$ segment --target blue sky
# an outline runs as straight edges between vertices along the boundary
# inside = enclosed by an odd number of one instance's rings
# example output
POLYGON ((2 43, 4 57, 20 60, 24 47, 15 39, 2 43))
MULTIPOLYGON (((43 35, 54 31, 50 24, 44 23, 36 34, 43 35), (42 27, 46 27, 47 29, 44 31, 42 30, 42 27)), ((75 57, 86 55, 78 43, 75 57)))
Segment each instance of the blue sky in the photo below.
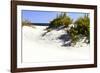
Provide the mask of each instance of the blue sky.
MULTIPOLYGON (((48 23, 53 20, 53 19, 57 17, 57 14, 61 13, 59 12, 55 12, 51 11, 47 12, 49 11, 38 11, 26 10, 22 10, 22 20, 27 20, 32 22, 33 23, 48 23)), ((74 21, 81 16, 84 16, 85 14, 86 13, 81 13, 71 12, 67 12, 67 15, 71 17, 74 21)))

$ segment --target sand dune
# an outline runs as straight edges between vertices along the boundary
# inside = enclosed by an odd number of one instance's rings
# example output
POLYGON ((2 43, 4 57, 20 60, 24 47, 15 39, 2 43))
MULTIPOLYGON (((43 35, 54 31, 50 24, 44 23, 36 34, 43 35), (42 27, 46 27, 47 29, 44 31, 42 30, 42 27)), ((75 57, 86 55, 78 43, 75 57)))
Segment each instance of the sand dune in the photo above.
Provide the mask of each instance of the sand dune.
POLYGON ((66 32, 62 30, 61 31, 57 31, 55 30, 46 34, 47 35, 43 36, 41 35, 47 31, 43 30, 48 26, 35 26, 35 28, 29 27, 27 26, 23 26, 23 30, 22 28, 23 34, 22 32, 23 39, 22 43, 23 53, 22 52, 23 56, 23 61, 26 62, 42 62, 55 61, 60 60, 58 61, 65 60, 76 60, 87 59, 89 58, 90 50, 89 45, 88 45, 84 43, 80 43, 82 42, 77 43, 77 45, 73 47, 71 46, 62 46, 63 42, 59 39, 55 39, 66 32), (83 46, 80 46, 81 45, 83 46))

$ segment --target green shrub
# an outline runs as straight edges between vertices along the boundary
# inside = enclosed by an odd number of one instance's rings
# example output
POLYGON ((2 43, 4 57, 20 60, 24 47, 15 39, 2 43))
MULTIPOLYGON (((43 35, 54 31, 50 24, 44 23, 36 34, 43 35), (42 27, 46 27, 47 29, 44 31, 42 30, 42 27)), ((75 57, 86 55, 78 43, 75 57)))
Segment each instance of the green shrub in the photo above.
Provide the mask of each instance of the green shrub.
POLYGON ((65 17, 61 20, 61 21, 64 26, 68 27, 68 25, 72 23, 72 19, 68 16, 67 16, 65 17))
POLYGON ((82 36, 87 38, 89 44, 90 40, 90 21, 89 16, 84 15, 86 16, 82 17, 81 17, 76 20, 74 24, 78 25, 77 26, 73 28, 72 28, 68 31, 71 37, 73 43, 74 41, 75 43, 81 38, 83 37, 82 36), (80 37, 80 36, 81 36, 81 37, 80 37))
POLYGON ((58 18, 54 19, 54 20, 50 22, 50 28, 56 28, 62 25, 61 20, 60 18, 58 18))
POLYGON ((58 16, 50 22, 50 26, 48 27, 53 28, 57 28, 61 26, 65 26, 68 27, 68 25, 72 23, 72 19, 68 16, 67 17, 66 13, 61 13, 60 15, 56 15, 58 16))
POLYGON ((75 22, 77 25, 78 30, 77 28, 78 32, 79 30, 79 34, 81 34, 87 37, 87 38, 90 42, 90 21, 89 16, 85 15, 82 19, 82 17, 75 22))
POLYGON ((76 43, 79 39, 78 35, 78 31, 77 28, 72 27, 68 32, 71 38, 71 42, 75 44, 76 44, 76 43))

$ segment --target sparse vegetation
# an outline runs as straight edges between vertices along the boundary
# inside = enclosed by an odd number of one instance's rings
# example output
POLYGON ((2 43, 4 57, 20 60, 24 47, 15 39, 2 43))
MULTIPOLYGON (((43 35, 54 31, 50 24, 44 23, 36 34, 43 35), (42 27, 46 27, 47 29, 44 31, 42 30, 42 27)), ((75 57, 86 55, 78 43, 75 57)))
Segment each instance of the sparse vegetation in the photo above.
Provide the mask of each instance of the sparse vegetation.
POLYGON ((25 20, 23 21, 22 22, 22 26, 28 26, 32 25, 30 21, 26 20, 25 20))
POLYGON ((30 27, 35 28, 33 25, 32 23, 31 25, 31 22, 27 20, 23 20, 25 21, 22 21, 22 26, 26 26, 30 27))

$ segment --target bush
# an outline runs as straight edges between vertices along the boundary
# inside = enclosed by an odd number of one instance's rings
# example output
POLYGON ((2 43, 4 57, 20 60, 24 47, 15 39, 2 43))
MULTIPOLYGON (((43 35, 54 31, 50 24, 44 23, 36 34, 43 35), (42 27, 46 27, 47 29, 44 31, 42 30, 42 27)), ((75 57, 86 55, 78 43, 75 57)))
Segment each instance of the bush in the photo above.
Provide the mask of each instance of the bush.
POLYGON ((76 43, 79 39, 78 34, 78 30, 76 28, 72 27, 71 28, 68 32, 71 38, 71 42, 75 44, 76 44, 76 43))
POLYGON ((71 37, 73 43, 74 41, 75 43, 80 39, 80 35, 82 39, 82 35, 84 38, 85 36, 88 41, 87 43, 91 42, 90 41, 90 21, 89 17, 85 15, 84 17, 81 17, 76 20, 74 24, 78 25, 77 26, 73 28, 72 28, 68 31, 71 37))
POLYGON ((59 15, 54 19, 50 22, 50 26, 48 27, 53 28, 57 28, 61 26, 69 27, 67 26, 72 23, 72 19, 68 16, 67 17, 66 13, 62 13, 59 15))
POLYGON ((61 20, 60 18, 58 18, 54 19, 54 20, 50 22, 50 26, 48 27, 52 28, 56 28, 62 25, 61 20))

